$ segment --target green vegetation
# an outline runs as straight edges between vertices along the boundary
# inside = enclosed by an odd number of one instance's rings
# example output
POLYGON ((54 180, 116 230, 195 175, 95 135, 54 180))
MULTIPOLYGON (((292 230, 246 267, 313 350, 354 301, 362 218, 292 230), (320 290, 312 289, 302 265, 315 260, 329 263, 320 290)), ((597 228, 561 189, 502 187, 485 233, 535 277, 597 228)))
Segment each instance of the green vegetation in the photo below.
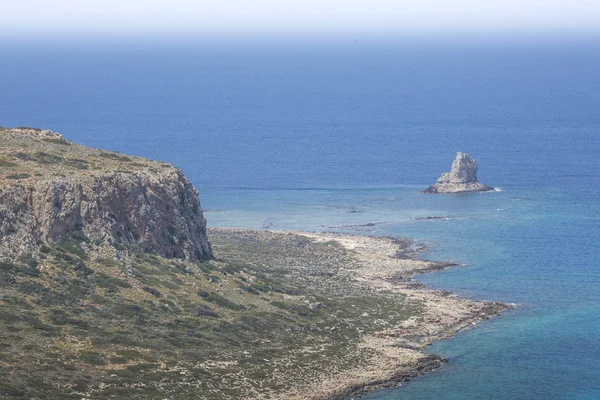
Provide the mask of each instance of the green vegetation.
POLYGON ((45 141, 44 142, 61 145, 68 146, 72 145, 71 144, 71 143, 64 139, 46 138, 41 140, 45 141))
POLYGON ((66 158, 66 159, 61 156, 54 154, 50 154, 41 151, 37 151, 37 152, 30 154, 22 152, 15 153, 14 157, 20 160, 25 161, 48 165, 57 164, 63 164, 67 166, 76 168, 81 169, 87 169, 90 163, 87 160, 78 158, 66 158))
POLYGON ((74 158, 76 159, 69 159, 65 160, 65 164, 71 167, 72 167, 85 170, 89 168, 89 164, 91 164, 86 160, 82 159, 78 159, 74 158))
POLYGON ((11 174, 6 176, 6 179, 18 180, 21 179, 26 179, 31 177, 31 175, 27 173, 20 173, 16 174, 11 174))
POLYGON ((125 257, 97 257, 84 236, 77 234, 69 240, 41 247, 39 253, 23 255, 14 262, 0 262, 0 361, 0 397, 60 399, 102 399, 111 397, 149 399, 179 398, 184 399, 208 398, 215 399, 247 398, 285 388, 277 374, 293 372, 297 383, 309 383, 314 370, 341 370, 370 356, 356 346, 360 335, 393 325, 417 313, 421 306, 398 295, 383 292, 369 293, 349 280, 333 277, 342 266, 348 268, 355 262, 342 248, 331 243, 316 244, 300 236, 260 237, 213 232, 210 238, 219 260, 191 263, 163 258, 147 253, 135 246, 124 248, 125 257))
POLYGON ((42 164, 56 164, 60 163, 63 159, 62 157, 56 155, 52 155, 44 152, 39 151, 35 153, 34 153, 29 160, 41 163, 42 164))
MULTIPOLYGON (((85 236, 80 226, 69 237, 54 243, 41 244, 33 254, 21 254, 17 259, 0 259, 0 398, 87 399, 127 398, 138 399, 188 399, 277 398, 271 393, 285 391, 293 384, 308 385, 321 373, 338 373, 369 359, 373 355, 358 344, 364 335, 392 327, 421 311, 421 304, 409 301, 401 295, 373 289, 356 281, 351 272, 357 265, 356 257, 334 242, 316 243, 301 235, 260 232, 212 230, 209 237, 217 260, 191 262, 157 256, 152 245, 126 245, 121 240, 111 246, 85 236)), ((170 165, 71 144, 55 135, 18 133, 9 135, 0 132, 0 168, 0 191, 13 187, 16 195, 41 189, 34 184, 40 179, 61 180, 68 185, 93 183, 112 185, 115 173, 169 174, 170 165), (36 182, 19 180, 34 177, 36 182)), ((22 227, 7 218, 3 225, 6 236, 13 240, 22 227)), ((160 232, 173 245, 185 238, 181 232, 167 228, 160 232)), ((165 190, 158 183, 154 190, 165 190)))
POLYGON ((6 160, 4 159, 0 159, 0 167, 13 167, 17 166, 17 164, 6 160))
POLYGON ((107 152, 101 152, 100 157, 106 158, 122 162, 131 162, 132 160, 131 158, 117 153, 107 152))

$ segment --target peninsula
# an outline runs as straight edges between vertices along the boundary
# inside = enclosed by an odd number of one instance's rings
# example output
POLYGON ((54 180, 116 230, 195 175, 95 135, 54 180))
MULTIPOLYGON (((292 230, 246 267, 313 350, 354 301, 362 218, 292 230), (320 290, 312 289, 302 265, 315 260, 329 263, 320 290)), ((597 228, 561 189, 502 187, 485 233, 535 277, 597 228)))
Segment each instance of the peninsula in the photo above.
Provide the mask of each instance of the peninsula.
POLYGON ((481 192, 494 190, 494 188, 481 183, 477 179, 477 161, 465 153, 457 152, 457 155, 452 164, 451 171, 444 173, 440 176, 435 184, 424 190, 424 193, 450 193, 473 192, 481 192))
POLYGON ((178 169, 169 164, 80 146, 49 130, 0 128, 0 397, 59 399, 267 399, 345 399, 378 387, 397 385, 441 365, 441 357, 424 353, 428 344, 498 314, 508 306, 501 303, 473 301, 448 292, 429 290, 411 279, 411 275, 448 268, 456 264, 420 260, 421 251, 408 239, 242 229, 207 229, 196 190, 178 169))

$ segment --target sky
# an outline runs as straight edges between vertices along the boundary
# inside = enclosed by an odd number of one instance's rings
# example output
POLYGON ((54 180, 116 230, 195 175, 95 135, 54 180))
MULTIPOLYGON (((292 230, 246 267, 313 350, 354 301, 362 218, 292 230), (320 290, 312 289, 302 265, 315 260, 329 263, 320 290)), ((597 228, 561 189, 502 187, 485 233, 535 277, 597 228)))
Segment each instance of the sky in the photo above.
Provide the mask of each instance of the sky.
POLYGON ((362 0, 141 0, 0 0, 0 37, 12 38, 84 35, 109 36, 138 35, 182 35, 202 37, 218 36, 271 35, 358 35, 389 36, 473 34, 493 35, 554 34, 570 35, 600 33, 600 0, 362 0))

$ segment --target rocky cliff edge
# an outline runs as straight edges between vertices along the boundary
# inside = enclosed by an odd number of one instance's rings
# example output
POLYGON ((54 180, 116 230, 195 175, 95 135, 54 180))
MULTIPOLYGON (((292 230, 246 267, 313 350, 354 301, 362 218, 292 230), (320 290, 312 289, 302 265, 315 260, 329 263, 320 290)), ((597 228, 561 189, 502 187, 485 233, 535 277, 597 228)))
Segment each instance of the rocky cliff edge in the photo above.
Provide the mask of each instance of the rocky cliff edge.
POLYGON ((192 261, 212 258, 211 248, 206 235, 206 226, 197 191, 178 169, 168 164, 77 145, 50 131, 28 128, 0 128, 0 258, 12 258, 18 255, 36 251, 41 244, 75 240, 88 247, 112 246, 118 249, 133 245, 165 257, 187 259, 192 261))

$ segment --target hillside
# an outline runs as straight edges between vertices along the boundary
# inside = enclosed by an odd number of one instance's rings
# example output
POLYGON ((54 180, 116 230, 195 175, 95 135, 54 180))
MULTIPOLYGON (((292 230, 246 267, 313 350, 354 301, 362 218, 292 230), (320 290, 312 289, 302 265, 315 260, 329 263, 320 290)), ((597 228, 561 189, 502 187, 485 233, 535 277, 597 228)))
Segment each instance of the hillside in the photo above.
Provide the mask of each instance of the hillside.
POLYGON ((503 304, 470 301, 445 292, 429 291, 409 279, 413 274, 445 268, 452 264, 421 261, 409 240, 234 229, 206 229, 196 191, 178 169, 167 164, 79 146, 49 131, 3 129, 0 138, 0 398, 45 399, 325 399, 344 398, 378 386, 395 385, 441 365, 441 358, 423 353, 431 340, 447 337, 503 310, 503 304))

